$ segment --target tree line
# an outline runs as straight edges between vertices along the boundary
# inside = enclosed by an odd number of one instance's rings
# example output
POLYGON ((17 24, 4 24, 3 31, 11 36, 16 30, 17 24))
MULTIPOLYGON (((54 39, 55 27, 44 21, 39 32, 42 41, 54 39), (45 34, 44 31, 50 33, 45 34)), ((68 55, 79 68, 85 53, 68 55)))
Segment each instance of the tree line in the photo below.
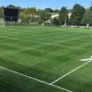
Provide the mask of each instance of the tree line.
MULTIPOLYGON (((18 7, 19 9, 19 18, 20 18, 22 22, 28 22, 26 23, 36 22, 41 24, 46 21, 50 19, 52 15, 52 13, 59 14, 58 18, 54 18, 52 21, 52 24, 55 25, 64 25, 66 22, 66 25, 88 25, 86 24, 92 25, 92 6, 88 7, 90 8, 85 8, 79 4, 75 4, 72 10, 71 8, 70 10, 65 7, 62 7, 59 11, 58 9, 54 10, 50 8, 46 8, 42 10, 43 9, 37 9, 34 7, 28 8, 24 8, 18 7), (71 13, 71 15, 69 18, 69 13, 71 13)), ((2 12, 3 7, 0 7, 0 17, 3 17, 3 10, 2 12)), ((6 7, 11 7, 15 8, 17 7, 13 5, 10 5, 6 7)))
POLYGON ((86 9, 82 6, 78 4, 75 4, 73 8, 73 9, 70 10, 71 14, 71 15, 70 19, 68 15, 69 14, 69 10, 65 7, 62 7, 59 13, 59 23, 64 25, 65 21, 67 24, 68 25, 78 25, 76 26, 83 25, 88 25, 86 24, 92 25, 92 6, 90 6, 90 7, 86 9))

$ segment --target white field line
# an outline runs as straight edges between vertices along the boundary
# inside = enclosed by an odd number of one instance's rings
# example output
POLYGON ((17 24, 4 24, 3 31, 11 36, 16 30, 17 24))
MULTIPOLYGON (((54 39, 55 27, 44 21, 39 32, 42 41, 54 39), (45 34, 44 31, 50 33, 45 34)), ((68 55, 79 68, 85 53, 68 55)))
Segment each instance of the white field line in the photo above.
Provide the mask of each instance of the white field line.
POLYGON ((51 81, 51 85, 52 85, 64 78, 74 72, 86 65, 92 61, 89 61, 85 63, 72 70, 64 75, 58 78, 52 82, 51 81))
POLYGON ((0 69, 5 70, 18 75, 31 79, 41 83, 45 84, 49 86, 51 86, 60 90, 63 90, 67 92, 72 92, 72 91, 62 87, 49 83, 39 79, 26 75, 13 70, 0 66, 0 69))

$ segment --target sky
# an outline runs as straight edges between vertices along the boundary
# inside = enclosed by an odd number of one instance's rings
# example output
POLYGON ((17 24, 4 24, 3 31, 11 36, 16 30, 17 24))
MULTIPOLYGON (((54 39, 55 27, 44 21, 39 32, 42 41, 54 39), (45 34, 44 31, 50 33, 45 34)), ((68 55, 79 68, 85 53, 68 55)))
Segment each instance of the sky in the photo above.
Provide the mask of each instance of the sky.
POLYGON ((49 8, 47 7, 54 9, 59 9, 64 6, 68 8, 69 9, 70 9, 74 6, 73 5, 77 3, 78 4, 80 4, 86 8, 90 7, 92 4, 92 0, 0 0, 0 6, 6 6, 10 4, 11 4, 22 7, 26 8, 29 7, 35 7, 39 9, 49 8))

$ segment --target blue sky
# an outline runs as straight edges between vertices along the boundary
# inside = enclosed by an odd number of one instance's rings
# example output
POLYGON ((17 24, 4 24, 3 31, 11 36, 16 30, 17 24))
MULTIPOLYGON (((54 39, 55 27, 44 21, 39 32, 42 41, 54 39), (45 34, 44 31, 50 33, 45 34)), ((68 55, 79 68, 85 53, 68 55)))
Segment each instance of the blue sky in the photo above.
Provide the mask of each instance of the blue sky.
POLYGON ((91 6, 92 0, 0 0, 0 6, 4 5, 5 6, 11 4, 18 6, 25 7, 36 7, 40 9, 48 8, 49 7, 53 9, 59 9, 63 6, 65 6, 69 9, 70 7, 70 10, 73 6, 73 5, 77 3, 83 5, 81 6, 87 7, 91 6))

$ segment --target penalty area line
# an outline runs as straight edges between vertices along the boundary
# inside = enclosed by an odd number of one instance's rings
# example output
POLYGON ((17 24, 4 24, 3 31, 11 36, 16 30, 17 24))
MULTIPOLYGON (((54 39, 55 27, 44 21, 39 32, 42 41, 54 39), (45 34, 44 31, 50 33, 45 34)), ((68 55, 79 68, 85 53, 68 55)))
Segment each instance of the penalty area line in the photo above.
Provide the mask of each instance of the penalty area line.
POLYGON ((58 78, 52 82, 51 83, 52 85, 64 78, 71 74, 72 73, 78 70, 84 66, 91 62, 92 61, 89 61, 77 67, 64 75, 58 78))
POLYGON ((49 86, 51 86, 60 90, 63 90, 67 92, 74 92, 72 91, 67 89, 53 84, 46 82, 42 80, 38 79, 34 77, 29 76, 16 71, 12 70, 8 68, 6 68, 2 66, 0 66, 0 69, 5 70, 12 73, 25 77, 29 79, 35 80, 35 81, 45 84, 49 86))

